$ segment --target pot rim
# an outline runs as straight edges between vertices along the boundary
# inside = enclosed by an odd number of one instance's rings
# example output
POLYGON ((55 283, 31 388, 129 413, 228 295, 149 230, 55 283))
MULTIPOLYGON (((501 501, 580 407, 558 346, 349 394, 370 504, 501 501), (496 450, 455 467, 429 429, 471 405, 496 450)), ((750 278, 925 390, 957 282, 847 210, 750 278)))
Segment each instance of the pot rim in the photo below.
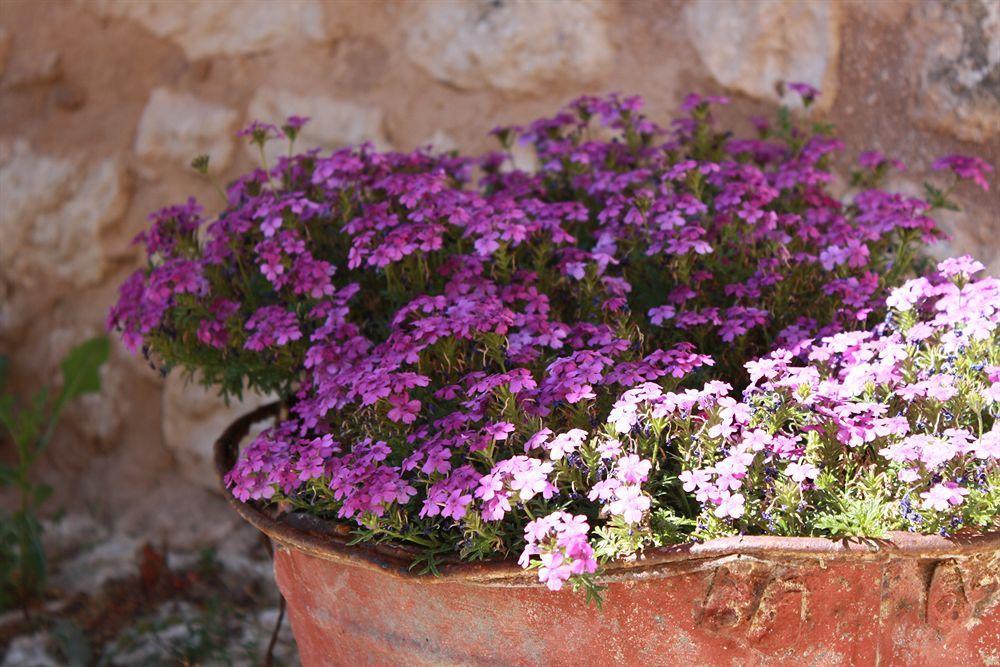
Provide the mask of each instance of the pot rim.
MULTIPOLYGON (((470 562, 451 556, 440 558, 436 573, 416 572, 411 568, 417 550, 394 544, 364 543, 352 544, 351 528, 347 525, 303 514, 290 514, 276 517, 264 512, 256 502, 245 503, 237 499, 225 485, 224 476, 235 464, 241 442, 254 424, 275 417, 280 410, 277 402, 256 409, 235 420, 214 444, 214 460, 222 491, 230 505, 247 521, 278 544, 329 561, 382 571, 393 576, 430 583, 463 581, 467 583, 539 585, 534 571, 523 569, 511 561, 497 560, 470 562)), ((638 558, 605 566, 601 580, 608 581, 627 575, 687 566, 696 568, 705 561, 723 558, 749 558, 765 561, 809 560, 816 561, 874 561, 896 559, 938 559, 964 557, 987 552, 1000 552, 1000 531, 967 537, 948 537, 891 531, 885 538, 843 538, 764 536, 736 536, 648 549, 638 558)))

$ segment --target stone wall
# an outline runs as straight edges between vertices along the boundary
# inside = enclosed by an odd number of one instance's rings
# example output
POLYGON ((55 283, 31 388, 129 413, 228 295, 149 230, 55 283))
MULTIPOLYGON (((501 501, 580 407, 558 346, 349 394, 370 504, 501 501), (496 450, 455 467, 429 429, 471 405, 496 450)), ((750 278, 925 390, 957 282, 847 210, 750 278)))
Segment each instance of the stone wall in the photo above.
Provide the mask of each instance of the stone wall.
MULTIPOLYGON (((499 123, 521 122, 549 112, 578 94, 613 90, 644 95, 651 116, 666 120, 687 92, 725 93, 733 98, 726 121, 774 111, 781 80, 804 80, 823 88, 819 114, 838 126, 850 159, 869 147, 903 159, 910 167, 894 185, 917 193, 934 157, 953 152, 977 154, 996 166, 1000 155, 1000 5, 994 0, 873 0, 869 2, 673 0, 400 1, 238 0, 4 0, 0 7, 0 349, 13 357, 16 386, 22 391, 53 378, 58 358, 75 342, 98 331, 120 280, 141 261, 129 240, 141 229, 148 211, 194 194, 211 210, 221 202, 210 186, 188 169, 189 158, 206 151, 221 178, 231 178, 254 164, 253 155, 232 137, 238 126, 254 118, 277 121, 292 113, 313 117, 301 143, 334 147, 363 140, 403 150, 430 142, 440 147, 479 150, 493 146, 486 132, 499 123)), ((217 538, 228 513, 216 497, 207 453, 213 438, 238 408, 223 408, 207 393, 158 376, 117 346, 105 371, 106 390, 74 407, 59 435, 43 472, 57 482, 56 505, 89 512, 119 529, 178 542, 217 538)), ((1000 275, 1000 184, 987 195, 965 186, 960 194, 968 209, 943 221, 955 238, 942 252, 973 252, 1000 275)))

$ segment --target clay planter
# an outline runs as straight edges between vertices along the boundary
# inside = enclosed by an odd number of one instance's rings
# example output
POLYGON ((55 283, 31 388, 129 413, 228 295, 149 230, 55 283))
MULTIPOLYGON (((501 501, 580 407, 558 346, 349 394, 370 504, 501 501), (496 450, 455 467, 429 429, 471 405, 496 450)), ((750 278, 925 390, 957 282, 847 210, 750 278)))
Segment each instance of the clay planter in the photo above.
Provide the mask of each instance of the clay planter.
MULTIPOLYGON (((227 493, 235 510, 275 542, 275 577, 287 604, 303 665, 626 665, 986 665, 1000 662, 1000 533, 960 540, 897 533, 885 540, 839 541, 817 538, 739 537, 649 551, 640 561, 607 567, 604 610, 585 606, 582 594, 551 592, 536 582, 534 574, 509 563, 445 563, 438 576, 411 574, 405 549, 375 546, 348 546, 348 527, 295 515, 275 520, 251 504, 242 504, 227 493)), ((234 423, 215 446, 218 472, 228 471, 251 424, 275 414, 273 406, 250 414, 234 423)))

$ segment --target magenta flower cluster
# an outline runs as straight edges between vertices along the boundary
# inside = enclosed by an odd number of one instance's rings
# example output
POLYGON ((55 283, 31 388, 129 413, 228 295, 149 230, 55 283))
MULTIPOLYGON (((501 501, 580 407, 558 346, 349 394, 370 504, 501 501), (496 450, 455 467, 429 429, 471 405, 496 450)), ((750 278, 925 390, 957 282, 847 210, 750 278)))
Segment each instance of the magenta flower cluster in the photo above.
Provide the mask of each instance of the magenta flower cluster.
MULTIPOLYGON (((128 345, 165 370, 178 366, 230 396, 249 390, 278 394, 290 416, 255 438, 225 480, 239 500, 271 502, 354 522, 362 538, 402 540, 436 553, 455 551, 469 559, 518 553, 551 588, 588 580, 598 561, 695 532, 691 502, 709 502, 716 521, 736 521, 754 506, 741 487, 761 451, 801 454, 804 436, 771 432, 742 439, 750 408, 728 396, 731 385, 756 391, 777 347, 799 356, 813 350, 815 337, 856 336, 885 317, 888 290, 906 278, 922 244, 939 238, 926 201, 865 186, 848 204, 830 194, 828 162, 842 144, 820 127, 810 134, 783 115, 773 127, 757 121, 757 137, 740 138, 715 127, 711 109, 727 100, 690 96, 669 128, 643 117, 638 97, 581 98, 553 117, 493 131, 505 150, 477 157, 376 151, 369 145, 290 156, 229 184, 224 211, 207 221, 195 201, 155 213, 140 238, 150 262, 126 281, 107 321, 128 345), (658 422, 711 409, 727 416, 708 426, 716 438, 742 438, 708 467, 678 468, 677 447, 658 422), (516 168, 509 152, 515 141, 533 148, 539 166, 530 172, 516 168), (684 473, 672 501, 658 495, 666 476, 684 473), (638 431, 664 440, 649 450, 628 439, 638 431)), ((293 140, 307 119, 293 117, 280 128, 255 122, 240 134, 259 146, 283 134, 293 140)), ((989 168, 971 159, 953 156, 941 164, 984 187, 989 168)), ((867 184, 896 162, 867 153, 861 160, 867 184)), ((797 458, 788 475, 809 485, 822 473, 797 458)), ((845 428, 861 419, 853 413, 840 417, 845 428)), ((818 91, 792 86, 809 101, 818 91)))

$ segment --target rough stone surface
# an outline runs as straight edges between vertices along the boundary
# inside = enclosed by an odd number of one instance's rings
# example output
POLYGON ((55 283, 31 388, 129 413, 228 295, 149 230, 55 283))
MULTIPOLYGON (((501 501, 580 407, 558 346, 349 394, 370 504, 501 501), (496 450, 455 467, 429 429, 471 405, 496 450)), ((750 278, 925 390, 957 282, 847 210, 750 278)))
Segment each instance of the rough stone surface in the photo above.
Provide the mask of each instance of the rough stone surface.
POLYGON ((105 533, 62 565, 59 570, 51 579, 52 586, 63 592, 80 592, 97 590, 109 581, 135 575, 137 571, 137 554, 143 543, 139 538, 120 534, 105 533))
POLYGON ((212 169, 225 169, 230 163, 233 151, 233 142, 237 112, 224 106, 203 101, 188 93, 179 93, 163 87, 154 89, 140 119, 135 145, 136 154, 149 162, 179 162, 187 166, 196 155, 209 154, 212 169))
POLYGON ((980 142, 1000 134, 1000 4, 994 0, 969 0, 955 3, 932 2, 919 3, 914 10, 914 28, 910 35, 910 51, 918 65, 919 86, 917 94, 911 99, 911 112, 916 120, 932 129, 946 131, 963 140, 980 142))
POLYGON ((8 647, 1 667, 61 667, 61 663, 54 654, 49 636, 43 632, 19 637, 13 640, 8 647))
MULTIPOLYGON (((317 147, 332 149, 368 141, 383 149, 389 146, 382 129, 383 121, 381 110, 321 94, 300 95, 289 91, 262 88, 250 101, 247 112, 247 121, 258 120, 278 125, 291 115, 309 117, 310 121, 304 126, 296 141, 297 147, 317 147)), ((267 143, 266 152, 270 165, 279 155, 287 153, 287 142, 283 139, 267 143)), ((248 154, 254 159, 258 158, 258 147, 248 145, 248 154)))
POLYGON ((103 16, 132 19, 157 36, 169 38, 177 43, 191 59, 218 56, 249 54, 273 49, 297 40, 322 41, 325 37, 321 3, 316 0, 283 0, 279 2, 243 2, 239 0, 213 0, 209 2, 186 2, 175 0, 152 0, 141 2, 130 0, 98 0, 91 5, 103 16))
POLYGON ((163 436, 166 447, 173 453, 179 472, 185 479, 213 492, 220 492, 219 481, 214 471, 213 458, 213 445, 224 429, 238 417, 274 399, 250 394, 243 402, 233 401, 228 405, 212 391, 206 389, 198 384, 185 382, 181 375, 171 375, 166 382, 163 401, 163 436))
MULTIPOLYGON (((122 633, 106 650, 114 657, 113 664, 123 667, 145 667, 152 664, 161 664, 165 648, 171 648, 178 653, 186 647, 197 647, 206 643, 206 636, 217 641, 226 640, 223 645, 215 647, 215 651, 226 656, 225 664, 235 667, 253 667, 257 665, 274 628, 278 613, 278 608, 269 608, 251 616, 228 613, 213 615, 186 602, 172 601, 163 605, 142 624, 157 628, 157 632, 142 632, 140 627, 122 633), (223 636, 211 636, 212 631, 223 636)), ((290 627, 287 622, 282 625, 273 653, 274 665, 297 664, 295 646, 290 627)))
POLYGON ((30 311, 38 290, 53 284, 75 289, 96 284, 105 274, 108 263, 108 251, 102 237, 110 225, 120 218, 127 201, 125 175, 121 164, 112 158, 84 162, 53 157, 37 153, 24 140, 17 140, 12 145, 0 146, 0 239, 0 292, 6 295, 6 307, 0 307, 0 330, 18 320, 22 308, 30 311))
MULTIPOLYGON (((237 519, 220 499, 196 494, 188 502, 153 492, 160 518, 180 513, 214 527, 215 535, 204 532, 195 541, 177 540, 176 530, 157 535, 137 527, 127 514, 113 527, 83 511, 45 522, 43 535, 50 575, 49 598, 33 612, 33 622, 25 622, 19 609, 0 614, 0 667, 44 667, 52 665, 103 664, 140 667, 164 664, 223 664, 249 667, 260 664, 278 617, 278 597, 269 555, 259 535, 251 526, 237 519)), ((281 624, 274 664, 299 665, 288 621, 281 624)), ((156 524, 156 519, 147 515, 144 520, 156 524)))
POLYGON ((408 31, 406 42, 407 54, 437 79, 457 87, 470 89, 493 88, 506 91, 537 92, 554 80, 567 78, 584 82, 598 82, 607 72, 614 57, 605 20, 610 4, 591 0, 551 0, 541 3, 522 0, 424 3, 418 16, 408 31))
POLYGON ((11 38, 8 32, 4 29, 0 28, 0 77, 2 77, 5 71, 8 56, 11 42, 11 38))
POLYGON ((110 159, 87 164, 36 154, 26 142, 18 141, 8 150, 6 159, 0 158, 0 191, 4 192, 0 229, 4 241, 0 255, 4 278, 28 288, 53 277, 72 282, 77 286, 93 284, 104 275, 105 257, 100 244, 100 236, 106 226, 115 221, 123 212, 126 199, 121 165, 110 159))
POLYGON ((782 82, 806 82, 822 90, 823 94, 817 104, 821 108, 828 108, 835 98, 839 47, 840 14, 837 4, 818 0, 768 0, 725 2, 710 0, 695 0, 686 7, 684 17, 692 42, 706 68, 721 85, 767 101, 781 99, 779 87, 782 82))

